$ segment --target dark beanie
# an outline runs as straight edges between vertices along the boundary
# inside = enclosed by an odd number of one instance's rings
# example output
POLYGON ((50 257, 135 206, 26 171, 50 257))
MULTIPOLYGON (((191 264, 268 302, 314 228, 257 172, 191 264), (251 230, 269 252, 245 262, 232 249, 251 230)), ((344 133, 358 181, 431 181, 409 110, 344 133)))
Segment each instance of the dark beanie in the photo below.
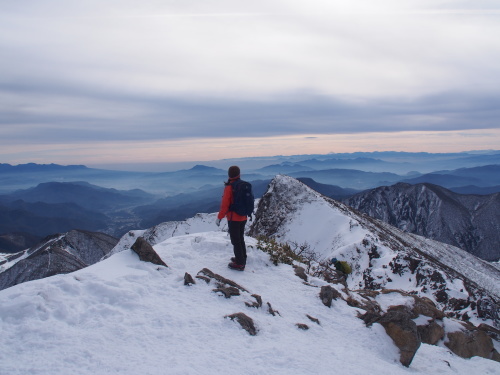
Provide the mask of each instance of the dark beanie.
POLYGON ((229 178, 234 178, 239 176, 240 174, 240 168, 237 166, 231 166, 228 170, 228 174, 229 178))

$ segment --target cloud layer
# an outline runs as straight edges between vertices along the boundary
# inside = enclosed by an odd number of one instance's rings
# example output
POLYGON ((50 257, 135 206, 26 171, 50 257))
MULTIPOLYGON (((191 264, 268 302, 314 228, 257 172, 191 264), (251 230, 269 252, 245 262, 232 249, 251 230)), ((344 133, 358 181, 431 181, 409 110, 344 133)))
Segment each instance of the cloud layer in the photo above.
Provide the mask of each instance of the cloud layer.
POLYGON ((267 137, 300 135, 408 131, 449 131, 498 128, 500 116, 500 43, 500 11, 493 1, 460 2, 454 1, 373 1, 273 0, 241 4, 230 1, 197 2, 159 1, 115 1, 103 3, 91 0, 85 2, 48 0, 44 1, 3 2, 0 6, 0 145, 87 142, 153 141, 195 138, 267 137))

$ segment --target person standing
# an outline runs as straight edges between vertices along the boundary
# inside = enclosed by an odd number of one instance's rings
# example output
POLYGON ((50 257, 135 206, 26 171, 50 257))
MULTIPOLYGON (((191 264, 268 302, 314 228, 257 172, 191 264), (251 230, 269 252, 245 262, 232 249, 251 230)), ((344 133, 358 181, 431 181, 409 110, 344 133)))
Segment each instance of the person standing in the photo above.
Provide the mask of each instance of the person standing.
POLYGON ((228 224, 230 239, 233 246, 234 255, 228 265, 229 268, 236 270, 243 271, 245 268, 247 257, 244 236, 245 227, 247 220, 247 216, 240 215, 232 210, 231 207, 234 202, 234 193, 233 189, 234 183, 240 180, 240 168, 237 166, 231 166, 228 170, 228 181, 226 182, 220 207, 216 222, 217 226, 219 226, 222 219, 226 217, 228 224))

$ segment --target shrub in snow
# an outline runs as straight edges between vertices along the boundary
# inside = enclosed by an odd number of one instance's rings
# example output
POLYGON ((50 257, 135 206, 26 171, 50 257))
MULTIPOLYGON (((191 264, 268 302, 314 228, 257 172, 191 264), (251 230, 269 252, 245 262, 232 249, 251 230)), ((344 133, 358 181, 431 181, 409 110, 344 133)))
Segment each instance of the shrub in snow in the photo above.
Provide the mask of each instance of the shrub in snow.
POLYGON ((305 259, 298 255, 294 252, 289 244, 285 243, 281 243, 277 242, 274 238, 270 238, 265 236, 259 236, 258 239, 257 248, 263 251, 269 255, 271 260, 276 267, 280 263, 292 265, 294 261, 305 263, 305 259))

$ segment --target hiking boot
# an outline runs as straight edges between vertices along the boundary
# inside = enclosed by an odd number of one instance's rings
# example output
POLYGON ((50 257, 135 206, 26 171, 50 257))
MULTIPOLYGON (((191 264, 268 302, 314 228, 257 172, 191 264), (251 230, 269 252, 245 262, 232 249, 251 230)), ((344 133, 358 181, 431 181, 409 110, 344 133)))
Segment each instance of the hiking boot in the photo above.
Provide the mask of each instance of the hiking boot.
POLYGON ((240 265, 234 262, 230 262, 228 265, 228 268, 233 269, 233 270, 244 271, 245 267, 245 265, 240 265))

